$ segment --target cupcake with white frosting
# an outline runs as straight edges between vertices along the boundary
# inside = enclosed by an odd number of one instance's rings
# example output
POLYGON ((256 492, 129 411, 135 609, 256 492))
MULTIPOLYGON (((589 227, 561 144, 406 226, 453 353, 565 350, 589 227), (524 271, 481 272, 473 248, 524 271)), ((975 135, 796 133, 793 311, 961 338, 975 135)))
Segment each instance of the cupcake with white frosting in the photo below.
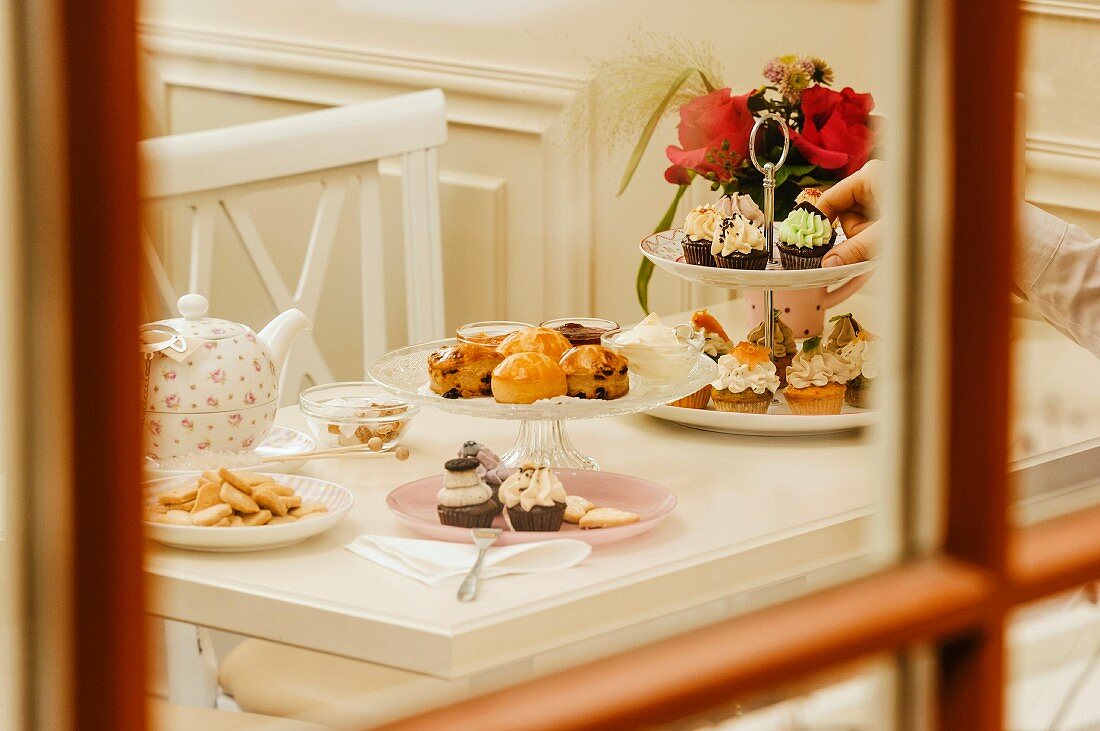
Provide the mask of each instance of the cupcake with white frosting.
POLYGON ((518 471, 507 478, 501 486, 499 496, 505 507, 505 517, 512 530, 550 532, 560 530, 566 506, 566 492, 561 482, 548 467, 525 463, 518 471))
POLYGON ((758 346, 748 342, 741 342, 718 360, 719 374, 716 380, 712 382, 712 399, 717 410, 727 412, 762 414, 766 413, 779 386, 779 379, 766 347, 758 346))
POLYGON ((711 206, 705 205, 692 209, 687 215, 684 221, 683 228, 684 234, 681 241, 685 261, 690 264, 705 266, 716 266, 711 251, 712 243, 722 219, 722 215, 711 206))
POLYGON ((465 528, 491 527, 494 518, 499 512, 499 506, 493 499, 493 494, 491 489, 478 474, 479 461, 471 458, 457 458, 445 462, 444 485, 437 494, 437 513, 442 524, 465 528))
POLYGON ((778 228, 780 257, 784 269, 807 269, 820 268, 822 259, 826 253, 832 249, 836 237, 836 233, 829 219, 811 203, 804 202, 797 205, 778 228))
POLYGON ((862 328, 854 339, 840 349, 839 354, 849 365, 851 378, 848 382, 845 397, 846 402, 858 408, 869 408, 871 385, 879 375, 877 358, 878 338, 862 328))
POLYGON ((736 214, 746 218, 753 226, 760 227, 764 225, 764 216, 763 212, 750 195, 743 194, 732 196, 724 196, 712 206, 723 218, 732 216, 736 214))
POLYGON ((794 414, 804 415, 839 414, 844 401, 846 386, 852 372, 847 362, 838 355, 824 350, 820 336, 805 340, 803 347, 787 369, 787 385, 783 390, 788 406, 794 414))
POLYGON ((710 251, 717 267, 748 270, 762 270, 766 268, 769 258, 763 231, 738 212, 722 219, 713 238, 710 251))

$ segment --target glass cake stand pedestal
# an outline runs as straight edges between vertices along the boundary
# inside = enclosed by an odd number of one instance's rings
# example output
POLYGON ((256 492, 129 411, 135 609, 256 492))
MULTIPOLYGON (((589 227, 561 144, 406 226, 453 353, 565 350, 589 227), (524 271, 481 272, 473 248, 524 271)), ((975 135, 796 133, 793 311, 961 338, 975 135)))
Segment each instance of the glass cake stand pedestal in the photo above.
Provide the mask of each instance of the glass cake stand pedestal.
POLYGON ((489 397, 449 399, 432 392, 429 386, 427 359, 434 350, 458 343, 453 339, 444 339, 395 350, 377 358, 368 368, 369 376, 388 391, 410 403, 416 403, 448 412, 477 417, 520 421, 519 434, 514 445, 499 456, 506 466, 517 467, 526 462, 564 468, 599 470, 598 462, 575 447, 568 435, 564 422, 575 419, 589 419, 643 412, 691 394, 712 381, 717 375, 717 365, 701 353, 688 374, 677 383, 654 383, 630 373, 630 391, 616 400, 587 400, 562 396, 529 404, 502 404, 489 397))

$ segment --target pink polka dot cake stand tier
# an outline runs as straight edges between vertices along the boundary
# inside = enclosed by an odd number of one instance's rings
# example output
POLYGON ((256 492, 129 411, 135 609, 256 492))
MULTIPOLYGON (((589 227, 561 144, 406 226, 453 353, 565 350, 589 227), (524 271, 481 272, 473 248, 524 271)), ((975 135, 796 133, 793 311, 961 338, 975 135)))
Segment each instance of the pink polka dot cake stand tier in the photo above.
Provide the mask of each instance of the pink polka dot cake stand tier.
MULTIPOLYGON (((652 530, 674 510, 677 499, 667 488, 646 480, 626 475, 599 471, 568 469, 554 469, 568 494, 584 497, 598 507, 607 507, 638 513, 640 521, 622 526, 582 530, 577 525, 563 522, 561 530, 554 532, 526 532, 509 530, 502 517, 495 518, 494 527, 503 529, 496 545, 509 545, 567 538, 582 540, 592 545, 600 545, 622 541, 652 530)), ((443 475, 433 475, 401 485, 387 495, 386 504, 401 523, 427 538, 462 543, 470 543, 470 529, 442 525, 439 521, 436 496, 443 483, 443 475)))

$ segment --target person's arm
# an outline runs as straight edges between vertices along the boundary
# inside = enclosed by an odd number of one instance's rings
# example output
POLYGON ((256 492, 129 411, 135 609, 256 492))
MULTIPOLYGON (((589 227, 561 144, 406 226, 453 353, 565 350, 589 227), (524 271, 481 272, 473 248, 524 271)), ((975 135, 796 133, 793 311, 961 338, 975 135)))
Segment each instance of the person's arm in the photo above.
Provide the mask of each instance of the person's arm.
POLYGON ((1015 274, 1015 282, 1020 294, 1032 304, 1049 323, 1100 358, 1100 239, 1091 237, 1084 229, 1066 222, 1027 203, 1022 205, 1021 228, 1021 242, 1015 274))

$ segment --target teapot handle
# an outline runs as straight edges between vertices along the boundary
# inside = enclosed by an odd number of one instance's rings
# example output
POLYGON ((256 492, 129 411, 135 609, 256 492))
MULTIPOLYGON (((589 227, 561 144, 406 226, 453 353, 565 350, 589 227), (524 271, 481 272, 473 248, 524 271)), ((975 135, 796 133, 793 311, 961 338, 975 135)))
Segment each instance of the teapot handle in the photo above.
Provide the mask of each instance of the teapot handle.
POLYGON ((828 310, 841 303, 854 294, 866 283, 872 272, 868 272, 854 278, 832 290, 825 292, 824 309, 828 310))

